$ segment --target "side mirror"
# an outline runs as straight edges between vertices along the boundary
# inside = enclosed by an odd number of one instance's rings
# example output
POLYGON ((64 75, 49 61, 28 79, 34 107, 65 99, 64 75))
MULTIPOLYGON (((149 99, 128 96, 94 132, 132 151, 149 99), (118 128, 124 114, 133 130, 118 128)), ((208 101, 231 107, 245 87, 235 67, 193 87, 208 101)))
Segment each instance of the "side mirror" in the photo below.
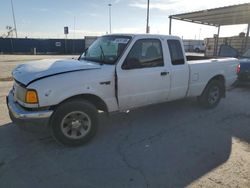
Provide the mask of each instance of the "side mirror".
POLYGON ((236 58, 239 57, 239 54, 238 50, 229 45, 224 44, 223 43, 220 47, 218 56, 221 57, 232 57, 236 58))
POLYGON ((139 60, 136 58, 127 58, 122 66, 122 69, 126 70, 140 68, 142 67, 139 60))

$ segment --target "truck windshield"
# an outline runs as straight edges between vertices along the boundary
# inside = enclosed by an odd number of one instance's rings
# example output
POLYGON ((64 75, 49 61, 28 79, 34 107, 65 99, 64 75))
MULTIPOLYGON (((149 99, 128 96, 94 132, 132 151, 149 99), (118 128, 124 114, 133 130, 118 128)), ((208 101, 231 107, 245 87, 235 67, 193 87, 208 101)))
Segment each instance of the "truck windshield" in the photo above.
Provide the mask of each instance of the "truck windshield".
POLYGON ((97 62, 105 64, 115 64, 116 61, 121 55, 128 44, 131 38, 132 37, 126 36, 103 36, 99 38, 85 51, 86 52, 81 55, 80 60, 83 59, 85 60, 97 62))

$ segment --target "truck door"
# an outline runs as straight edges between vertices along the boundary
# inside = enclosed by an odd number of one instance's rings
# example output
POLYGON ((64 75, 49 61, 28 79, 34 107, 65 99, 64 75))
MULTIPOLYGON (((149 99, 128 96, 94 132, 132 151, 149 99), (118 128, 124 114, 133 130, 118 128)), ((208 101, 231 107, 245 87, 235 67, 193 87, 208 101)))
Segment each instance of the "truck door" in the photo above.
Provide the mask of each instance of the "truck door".
POLYGON ((173 100, 183 98, 186 96, 188 88, 189 82, 189 67, 186 61, 186 59, 184 55, 184 51, 182 46, 180 40, 174 39, 171 39, 167 40, 170 55, 171 67, 171 91, 169 96, 169 100, 173 100))
POLYGON ((170 78, 169 73, 164 62, 162 46, 161 40, 157 39, 140 39, 135 42, 125 58, 123 59, 121 64, 117 68, 117 91, 119 107, 120 110, 124 110, 146 105, 160 102, 167 101, 170 87, 170 78))

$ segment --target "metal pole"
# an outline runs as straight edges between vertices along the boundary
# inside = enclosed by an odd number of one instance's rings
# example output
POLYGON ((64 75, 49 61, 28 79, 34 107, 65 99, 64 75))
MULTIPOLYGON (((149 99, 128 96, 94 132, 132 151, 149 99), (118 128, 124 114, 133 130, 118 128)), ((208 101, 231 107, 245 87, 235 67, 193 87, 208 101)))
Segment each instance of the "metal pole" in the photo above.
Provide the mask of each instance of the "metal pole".
POLYGON ((76 20, 76 16, 74 16, 74 40, 75 38, 75 30, 76 20))
POLYGON ((172 23, 172 17, 169 17, 169 35, 171 35, 172 23))
POLYGON ((112 4, 108 4, 109 8, 109 25, 110 35, 111 33, 111 8, 112 4))
POLYGON ((11 0, 12 13, 13 19, 15 29, 16 39, 18 37, 17 34, 17 30, 15 17, 14 10, 13 1, 11 0))
POLYGON ((146 29, 146 33, 149 33, 149 0, 147 2, 147 16, 146 29))
POLYGON ((217 56, 218 54, 218 46, 219 38, 220 30, 220 26, 219 24, 218 28, 216 42, 215 43, 214 56, 217 56))
POLYGON ((201 27, 199 30, 199 39, 200 41, 201 31, 201 27))
POLYGON ((65 54, 67 54, 67 34, 65 34, 65 54))
POLYGON ((245 45, 244 52, 248 46, 248 40, 249 36, 250 24, 248 23, 247 33, 246 34, 245 45))
POLYGON ((74 34, 73 38, 74 36, 73 45, 73 55, 75 52, 75 30, 76 20, 76 16, 74 16, 74 34))

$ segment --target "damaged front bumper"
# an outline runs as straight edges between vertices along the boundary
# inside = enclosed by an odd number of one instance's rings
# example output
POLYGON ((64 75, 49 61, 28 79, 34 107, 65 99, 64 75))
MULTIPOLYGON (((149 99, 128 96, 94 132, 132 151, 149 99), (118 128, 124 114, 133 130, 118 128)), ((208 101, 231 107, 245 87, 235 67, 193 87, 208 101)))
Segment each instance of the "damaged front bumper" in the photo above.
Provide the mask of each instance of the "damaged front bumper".
POLYGON ((8 107, 10 117, 13 122, 17 124, 35 124, 40 123, 44 124, 45 123, 47 124, 49 119, 51 116, 53 112, 53 110, 38 110, 36 111, 32 110, 32 111, 25 108, 24 108, 16 102, 15 103, 14 97, 12 92, 11 90, 6 98, 6 102, 8 107))

